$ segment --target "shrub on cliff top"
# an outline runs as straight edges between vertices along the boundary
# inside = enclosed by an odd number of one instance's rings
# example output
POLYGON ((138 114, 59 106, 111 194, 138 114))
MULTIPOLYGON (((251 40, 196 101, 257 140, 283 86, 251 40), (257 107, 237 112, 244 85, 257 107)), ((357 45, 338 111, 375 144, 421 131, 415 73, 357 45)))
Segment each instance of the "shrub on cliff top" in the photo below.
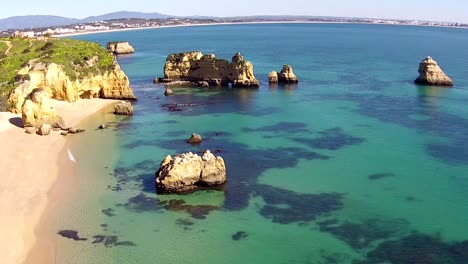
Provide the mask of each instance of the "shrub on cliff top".
POLYGON ((68 39, 50 39, 46 41, 31 39, 5 38, 0 38, 0 41, 11 41, 12 47, 7 56, 5 54, 7 47, 5 42, 0 42, 0 51, 3 56, 0 60, 0 97, 8 97, 11 92, 16 86, 15 82, 18 80, 17 76, 17 72, 35 58, 36 62, 51 63, 55 63, 62 66, 64 70, 71 80, 81 79, 93 74, 99 74, 112 69, 114 62, 114 56, 97 43, 68 39), (89 67, 86 61, 95 57, 99 59, 89 67))

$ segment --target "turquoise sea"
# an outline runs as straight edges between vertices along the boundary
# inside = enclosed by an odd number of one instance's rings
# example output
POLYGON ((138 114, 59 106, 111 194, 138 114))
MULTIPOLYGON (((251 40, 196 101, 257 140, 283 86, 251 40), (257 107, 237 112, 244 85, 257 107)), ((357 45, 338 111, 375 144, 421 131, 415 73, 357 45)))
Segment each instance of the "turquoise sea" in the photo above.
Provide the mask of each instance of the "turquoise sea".
POLYGON ((103 43, 116 40, 127 40, 136 48, 136 54, 117 58, 139 98, 135 105, 136 115, 129 118, 117 118, 105 113, 86 121, 88 131, 69 145, 78 162, 76 191, 62 207, 51 231, 76 230, 83 240, 74 240, 55 235, 56 263, 287 263, 419 263, 468 263, 468 48, 468 31, 461 29, 376 25, 330 24, 263 24, 259 25, 233 25, 156 29, 79 36, 75 38, 103 43), (153 78, 162 75, 167 54, 197 50, 230 59, 239 50, 255 67, 255 73, 261 84, 260 89, 229 89, 174 88, 176 96, 164 97, 164 87, 152 85, 153 78), (224 191, 202 191, 187 195, 156 195, 154 174, 165 155, 216 149, 225 160, 228 171, 228 181, 224 191), (413 85, 420 61, 430 54, 457 84, 451 89, 413 85), (301 81, 297 86, 268 86, 267 76, 270 71, 281 69, 283 64, 291 64, 301 81), (190 146, 185 141, 195 131, 206 139, 200 146, 190 146), (104 121, 110 126, 105 130, 93 130, 104 121))

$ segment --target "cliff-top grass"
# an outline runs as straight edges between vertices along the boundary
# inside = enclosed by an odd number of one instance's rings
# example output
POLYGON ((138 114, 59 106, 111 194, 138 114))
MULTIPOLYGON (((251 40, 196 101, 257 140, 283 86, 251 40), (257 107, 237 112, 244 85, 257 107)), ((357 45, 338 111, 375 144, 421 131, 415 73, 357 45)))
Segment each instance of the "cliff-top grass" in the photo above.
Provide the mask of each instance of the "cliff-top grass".
POLYGON ((0 38, 0 97, 7 98, 21 79, 27 78, 27 76, 19 76, 18 71, 28 64, 32 60, 38 63, 55 63, 62 66, 64 71, 72 81, 84 78, 92 74, 96 74, 104 72, 112 67, 114 60, 113 55, 97 43, 68 39, 58 39, 52 38, 44 40, 12 38, 0 38), (8 47, 7 42, 10 42, 12 46, 7 55, 6 53, 8 47), (93 60, 96 55, 98 60, 88 65, 88 62, 93 60))

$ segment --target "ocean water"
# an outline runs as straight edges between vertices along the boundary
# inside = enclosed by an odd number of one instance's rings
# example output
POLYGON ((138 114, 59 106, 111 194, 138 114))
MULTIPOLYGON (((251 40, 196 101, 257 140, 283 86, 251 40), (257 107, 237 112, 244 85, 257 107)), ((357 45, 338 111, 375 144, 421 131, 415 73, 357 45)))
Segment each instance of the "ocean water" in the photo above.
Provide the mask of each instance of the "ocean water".
POLYGON ((136 116, 116 119, 107 114, 86 123, 91 130, 69 146, 79 162, 76 171, 79 181, 77 191, 64 206, 56 222, 56 230, 76 230, 84 240, 75 241, 56 235, 57 263, 376 263, 468 263, 468 48, 468 31, 460 29, 372 25, 310 24, 271 24, 265 25, 232 25, 158 29, 80 36, 76 38, 103 43, 116 40, 127 40, 137 49, 135 54, 118 58, 139 99, 135 106, 136 116), (239 50, 255 67, 255 73, 261 84, 260 89, 229 89, 174 88, 175 96, 164 97, 164 87, 152 85, 152 79, 162 75, 167 54, 192 50, 213 53, 222 58, 230 58, 239 50), (187 195, 156 195, 154 174, 165 155, 216 149, 226 162, 229 177, 224 191, 202 191, 187 195), (414 85, 419 62, 428 55, 434 57, 456 84, 452 89, 414 85), (271 70, 281 70, 283 63, 292 65, 301 82, 296 86, 268 86, 267 76, 271 70), (191 146, 184 142, 194 131, 206 138, 200 146, 191 146), (100 131, 91 129, 106 121, 110 128, 100 131), (169 106, 179 104, 177 112, 169 112, 169 106))

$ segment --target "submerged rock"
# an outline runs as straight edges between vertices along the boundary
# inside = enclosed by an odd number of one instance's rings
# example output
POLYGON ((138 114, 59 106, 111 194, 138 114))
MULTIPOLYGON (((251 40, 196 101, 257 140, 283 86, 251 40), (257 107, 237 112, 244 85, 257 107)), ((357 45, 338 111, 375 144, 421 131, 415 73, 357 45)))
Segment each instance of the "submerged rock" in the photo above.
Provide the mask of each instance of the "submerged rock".
POLYGON ((234 87, 259 87, 259 83, 254 74, 252 63, 244 60, 243 56, 239 53, 233 56, 230 62, 224 59, 217 59, 214 54, 204 55, 198 51, 190 52, 169 55, 166 60, 164 71, 164 78, 160 78, 159 82, 165 83, 180 82, 190 82, 203 87, 210 86, 227 86, 230 84, 234 87))
POLYGON ((202 138, 201 135, 194 133, 193 133, 189 139, 188 138, 187 143, 192 144, 200 144, 202 142, 202 138))
POLYGON ((178 155, 175 157, 168 156, 162 161, 159 169, 156 173, 156 188, 159 193, 182 193, 196 190, 201 187, 210 187, 224 184, 226 181, 226 169, 224 161, 222 157, 216 157, 208 150, 201 156, 191 153, 186 153, 178 155))
POLYGON ((453 86, 453 80, 447 76, 440 67, 437 62, 430 57, 426 57, 420 64, 419 69, 419 77, 415 81, 416 84, 424 84, 442 86, 453 86))
POLYGON ((114 114, 119 115, 133 115, 134 111, 132 104, 129 102, 127 102, 123 101, 115 105, 114 106, 114 114))
POLYGON ((171 89, 167 88, 166 87, 164 95, 165 94, 167 96, 173 95, 174 93, 171 89))
POLYGON ((269 83, 272 84, 280 83, 289 84, 295 84, 299 82, 297 76, 294 74, 293 69, 290 65, 284 65, 282 70, 279 73, 275 71, 271 72, 270 73, 268 77, 269 79, 269 83))
POLYGON ((108 42, 107 44, 107 48, 109 52, 116 54, 130 54, 135 52, 134 48, 128 43, 130 42, 126 42, 120 41, 122 42, 108 42))

